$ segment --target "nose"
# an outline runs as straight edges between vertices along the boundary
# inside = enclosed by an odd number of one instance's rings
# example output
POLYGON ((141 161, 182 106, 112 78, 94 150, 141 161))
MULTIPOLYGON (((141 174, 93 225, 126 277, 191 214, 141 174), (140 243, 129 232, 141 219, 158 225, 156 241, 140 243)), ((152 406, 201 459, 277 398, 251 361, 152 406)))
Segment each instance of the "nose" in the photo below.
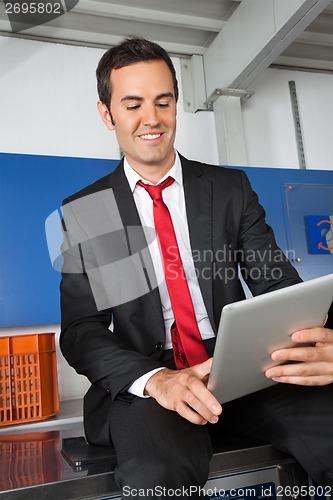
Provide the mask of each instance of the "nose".
POLYGON ((142 121, 143 125, 153 127, 151 126, 155 126, 159 124, 158 111, 155 105, 156 104, 147 104, 143 109, 142 121))

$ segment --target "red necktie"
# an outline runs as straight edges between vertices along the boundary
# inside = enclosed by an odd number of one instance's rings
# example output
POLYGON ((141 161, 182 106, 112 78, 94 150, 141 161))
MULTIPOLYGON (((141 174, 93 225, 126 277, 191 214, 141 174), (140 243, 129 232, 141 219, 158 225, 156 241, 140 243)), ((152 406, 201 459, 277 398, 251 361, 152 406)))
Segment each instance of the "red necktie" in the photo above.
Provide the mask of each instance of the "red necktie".
POLYGON ((208 359, 208 355, 204 346, 200 332, 198 328, 193 305, 188 285, 184 271, 179 250, 173 225, 169 211, 162 198, 162 190, 169 186, 174 182, 173 178, 169 177, 159 185, 148 185, 138 180, 138 184, 146 189, 153 201, 153 212, 156 232, 158 237, 160 252, 162 257, 166 282, 174 315, 175 323, 171 330, 171 335, 174 353, 176 368, 180 369, 200 363, 208 359))

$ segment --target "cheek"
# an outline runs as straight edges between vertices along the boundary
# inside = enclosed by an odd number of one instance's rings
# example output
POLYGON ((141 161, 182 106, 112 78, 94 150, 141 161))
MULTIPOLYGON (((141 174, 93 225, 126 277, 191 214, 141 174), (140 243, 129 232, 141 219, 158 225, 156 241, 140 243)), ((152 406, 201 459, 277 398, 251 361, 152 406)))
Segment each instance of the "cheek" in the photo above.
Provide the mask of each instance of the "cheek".
POLYGON ((136 129, 136 125, 134 121, 131 117, 124 119, 122 116, 121 119, 114 117, 116 124, 116 131, 118 136, 125 138, 131 136, 136 129))
POLYGON ((176 115, 172 115, 174 116, 170 117, 170 127, 174 129, 175 131, 176 127, 176 115))

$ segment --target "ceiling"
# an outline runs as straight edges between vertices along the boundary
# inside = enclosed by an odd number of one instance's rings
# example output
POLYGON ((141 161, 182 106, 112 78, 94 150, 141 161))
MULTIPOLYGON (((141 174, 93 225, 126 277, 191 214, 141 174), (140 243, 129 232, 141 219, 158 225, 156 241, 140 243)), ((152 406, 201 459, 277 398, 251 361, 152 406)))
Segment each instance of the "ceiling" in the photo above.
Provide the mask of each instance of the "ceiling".
MULTIPOLYGON (((124 36, 132 34, 140 35, 158 42, 172 55, 182 56, 203 55, 216 36, 221 31, 240 4, 241 0, 121 0, 114 1, 97 0, 60 0, 63 6, 71 4, 76 6, 63 15, 46 23, 13 34, 5 9, 4 0, 0 0, 0 35, 22 37, 26 38, 106 48, 119 42, 124 36)), ((274 61, 274 65, 323 71, 333 71, 333 1, 317 17, 274 61)))

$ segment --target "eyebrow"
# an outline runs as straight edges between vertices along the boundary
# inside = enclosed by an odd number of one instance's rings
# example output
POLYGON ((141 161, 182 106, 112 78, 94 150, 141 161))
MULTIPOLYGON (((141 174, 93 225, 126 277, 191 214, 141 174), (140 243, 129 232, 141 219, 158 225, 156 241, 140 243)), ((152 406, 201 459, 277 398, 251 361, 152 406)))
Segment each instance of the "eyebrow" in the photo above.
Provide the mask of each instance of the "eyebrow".
POLYGON ((139 101, 143 101, 143 98, 138 96, 133 95, 130 95, 123 97, 120 102, 133 101, 131 100, 139 101))
POLYGON ((156 101, 157 100, 165 98, 174 98, 174 97, 173 93, 169 92, 165 92, 165 93, 160 94, 156 97, 156 101))
MULTIPOLYGON (((143 97, 132 95, 127 95, 122 98, 120 102, 134 101, 138 101, 142 102, 144 100, 143 97)), ((172 92, 164 92, 166 93, 162 93, 156 96, 155 100, 159 100, 165 98, 174 98, 174 96, 172 92)))

